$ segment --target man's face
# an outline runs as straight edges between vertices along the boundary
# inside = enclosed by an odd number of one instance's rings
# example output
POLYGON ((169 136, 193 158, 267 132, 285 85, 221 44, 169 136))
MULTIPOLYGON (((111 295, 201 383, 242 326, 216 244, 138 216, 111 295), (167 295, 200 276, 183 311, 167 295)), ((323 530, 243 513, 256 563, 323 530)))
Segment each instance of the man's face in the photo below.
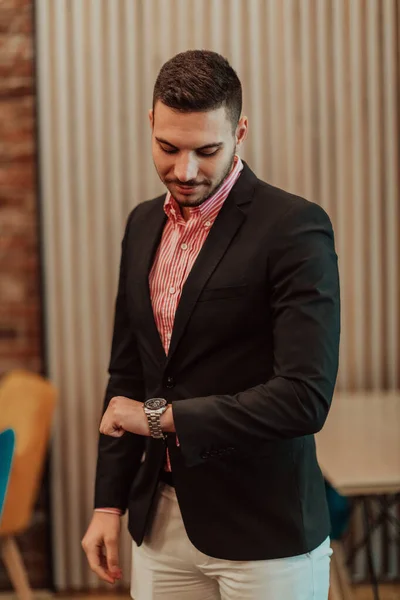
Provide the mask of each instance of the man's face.
POLYGON ((198 206, 211 196, 221 184, 232 168, 234 155, 237 147, 244 139, 247 129, 247 121, 245 117, 241 119, 235 133, 232 130, 232 124, 227 115, 225 106, 211 111, 183 113, 175 110, 158 101, 153 111, 149 115, 152 128, 152 153, 155 166, 161 180, 181 207, 191 207, 198 206))

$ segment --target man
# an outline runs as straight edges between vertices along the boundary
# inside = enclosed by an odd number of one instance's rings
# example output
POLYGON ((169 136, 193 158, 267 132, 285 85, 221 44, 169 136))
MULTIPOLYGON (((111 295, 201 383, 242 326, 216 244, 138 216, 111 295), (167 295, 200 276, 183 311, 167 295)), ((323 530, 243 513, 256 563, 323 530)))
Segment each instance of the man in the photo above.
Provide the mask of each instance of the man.
POLYGON ((339 283, 331 222, 321 207, 261 182, 236 153, 247 135, 248 121, 241 113, 242 95, 240 80, 227 61, 213 51, 190 51, 177 55, 163 66, 156 81, 150 118, 154 165, 168 193, 139 205, 130 213, 123 242, 110 368, 100 433, 94 516, 82 543, 92 569, 103 579, 112 583, 122 575, 118 565, 119 515, 129 509, 129 530, 133 538, 132 596, 137 600, 164 599, 183 600, 327 600, 329 580, 329 521, 324 484, 316 458, 314 435, 324 424, 332 398, 338 366, 339 325, 339 283))

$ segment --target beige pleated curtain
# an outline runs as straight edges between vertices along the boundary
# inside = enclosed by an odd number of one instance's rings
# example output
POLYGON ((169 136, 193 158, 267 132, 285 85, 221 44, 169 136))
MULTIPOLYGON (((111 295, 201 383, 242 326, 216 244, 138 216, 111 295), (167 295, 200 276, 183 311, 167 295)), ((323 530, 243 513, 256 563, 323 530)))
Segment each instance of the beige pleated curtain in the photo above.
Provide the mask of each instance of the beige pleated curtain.
MULTIPOLYGON (((52 484, 55 583, 59 589, 97 587, 97 579, 89 573, 79 543, 91 516, 98 425, 109 359, 112 318, 122 233, 127 215, 133 206, 163 191, 152 163, 147 111, 150 106, 154 81, 161 65, 175 53, 190 48, 210 48, 227 56, 240 76, 244 89, 244 110, 250 121, 250 134, 242 154, 260 178, 321 204, 333 219, 341 272, 343 328, 338 386, 343 389, 399 387, 399 48, 399 1, 391 0, 36 0, 41 197, 45 267, 47 342, 50 375, 60 390, 60 403, 54 430, 52 484)), ((124 534, 121 551, 125 585, 129 582, 130 539, 124 534)), ((391 545, 388 576, 398 574, 399 558, 398 547, 391 545)), ((356 568, 362 577, 363 561, 356 568)))

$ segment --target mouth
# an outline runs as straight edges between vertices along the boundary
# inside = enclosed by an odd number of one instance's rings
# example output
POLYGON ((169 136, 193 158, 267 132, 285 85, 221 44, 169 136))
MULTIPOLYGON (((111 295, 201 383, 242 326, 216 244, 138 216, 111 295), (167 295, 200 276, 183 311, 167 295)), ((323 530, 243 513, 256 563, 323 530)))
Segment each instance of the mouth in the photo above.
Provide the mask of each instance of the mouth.
POLYGON ((191 195, 195 193, 198 189, 200 187, 199 185, 191 186, 184 186, 176 184, 175 185, 175 186, 179 193, 180 193, 184 195, 191 195))

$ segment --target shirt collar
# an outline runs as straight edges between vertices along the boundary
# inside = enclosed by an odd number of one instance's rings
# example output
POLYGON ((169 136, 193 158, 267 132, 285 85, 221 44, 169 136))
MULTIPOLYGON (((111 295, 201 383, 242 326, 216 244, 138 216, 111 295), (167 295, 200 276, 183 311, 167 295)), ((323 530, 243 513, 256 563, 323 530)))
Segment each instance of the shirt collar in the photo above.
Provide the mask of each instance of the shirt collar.
MULTIPOLYGON (((209 226, 212 225, 211 219, 213 214, 215 218, 237 180, 243 168, 243 163, 238 155, 235 155, 233 168, 217 191, 209 198, 198 207, 188 208, 191 214, 191 218, 201 218, 203 222, 209 226)), ((168 190, 164 204, 164 210, 169 219, 175 224, 178 223, 185 224, 186 222, 183 218, 179 205, 168 190)))

